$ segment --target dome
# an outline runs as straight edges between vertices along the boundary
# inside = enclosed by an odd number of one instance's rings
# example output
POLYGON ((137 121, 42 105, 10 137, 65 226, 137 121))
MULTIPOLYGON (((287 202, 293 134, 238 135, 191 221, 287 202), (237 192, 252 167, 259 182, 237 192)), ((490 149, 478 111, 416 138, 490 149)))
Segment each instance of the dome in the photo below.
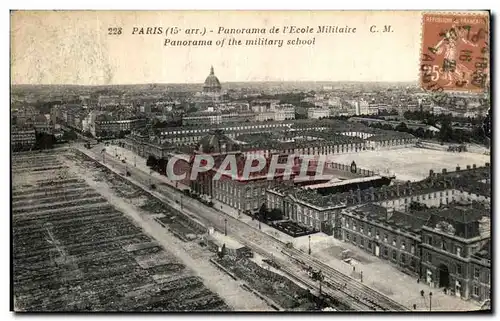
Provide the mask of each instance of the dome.
POLYGON ((219 130, 216 131, 205 136, 200 140, 197 147, 197 151, 203 153, 225 153, 230 152, 239 151, 239 145, 230 138, 225 135, 219 130))
POLYGON ((208 92, 220 91, 221 89, 221 85, 217 77, 215 76, 213 67, 211 67, 209 76, 206 79, 203 87, 203 91, 208 92))

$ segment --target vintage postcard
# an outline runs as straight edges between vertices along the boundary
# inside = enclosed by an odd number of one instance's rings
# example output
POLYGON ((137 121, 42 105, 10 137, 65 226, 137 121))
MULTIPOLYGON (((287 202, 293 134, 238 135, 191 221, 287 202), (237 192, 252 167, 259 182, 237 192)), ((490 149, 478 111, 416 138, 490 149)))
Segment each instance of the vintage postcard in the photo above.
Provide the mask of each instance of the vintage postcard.
POLYGON ((18 312, 67 312, 278 311, 383 312, 491 311, 491 180, 490 13, 486 11, 11 11, 11 193, 12 275, 11 310, 18 312))

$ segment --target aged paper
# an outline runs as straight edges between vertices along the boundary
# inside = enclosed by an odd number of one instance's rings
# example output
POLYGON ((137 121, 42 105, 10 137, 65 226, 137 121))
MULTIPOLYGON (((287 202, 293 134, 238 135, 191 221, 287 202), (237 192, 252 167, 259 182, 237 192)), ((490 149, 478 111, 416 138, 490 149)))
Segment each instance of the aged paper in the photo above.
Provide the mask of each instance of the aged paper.
POLYGON ((468 311, 491 310, 491 230, 490 13, 483 11, 11 11, 11 105, 13 285, 12 306, 13 311, 122 311, 126 312, 213 311, 468 311))

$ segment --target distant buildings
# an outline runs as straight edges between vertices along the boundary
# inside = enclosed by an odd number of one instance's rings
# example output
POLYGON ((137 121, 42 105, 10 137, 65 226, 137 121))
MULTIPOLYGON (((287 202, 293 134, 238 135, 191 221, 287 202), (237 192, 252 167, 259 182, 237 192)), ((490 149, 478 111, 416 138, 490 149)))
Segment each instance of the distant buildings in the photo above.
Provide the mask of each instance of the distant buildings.
POLYGON ((307 115, 309 119, 316 119, 325 118, 330 116, 330 109, 326 108, 318 108, 312 107, 307 109, 307 115))
POLYGON ((127 133, 129 133, 133 130, 144 128, 148 121, 144 118, 139 118, 135 117, 124 119, 117 119, 117 118, 107 114, 101 114, 96 116, 93 122, 89 125, 90 133, 95 137, 118 137, 127 133))
POLYGON ((270 108, 269 106, 259 105, 252 106, 251 110, 242 110, 228 109, 213 111, 211 109, 189 113, 182 116, 182 122, 183 126, 197 126, 223 124, 251 122, 268 121, 276 121, 291 120, 295 119, 295 110, 293 106, 288 104, 283 104, 281 105, 274 105, 270 108))
POLYGON ((31 150, 35 146, 36 140, 36 133, 34 128, 30 128, 13 126, 11 129, 11 147, 12 151, 24 151, 31 150))

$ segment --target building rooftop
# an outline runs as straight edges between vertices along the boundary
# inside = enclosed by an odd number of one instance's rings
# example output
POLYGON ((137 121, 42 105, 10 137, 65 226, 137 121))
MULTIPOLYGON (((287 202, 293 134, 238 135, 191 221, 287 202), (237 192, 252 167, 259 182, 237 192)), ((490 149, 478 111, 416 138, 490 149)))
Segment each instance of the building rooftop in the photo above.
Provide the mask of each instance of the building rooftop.
POLYGON ((207 135, 201 139, 197 146, 196 151, 204 153, 221 153, 239 151, 240 149, 239 145, 235 141, 228 137, 229 136, 224 135, 222 131, 216 130, 207 135))

